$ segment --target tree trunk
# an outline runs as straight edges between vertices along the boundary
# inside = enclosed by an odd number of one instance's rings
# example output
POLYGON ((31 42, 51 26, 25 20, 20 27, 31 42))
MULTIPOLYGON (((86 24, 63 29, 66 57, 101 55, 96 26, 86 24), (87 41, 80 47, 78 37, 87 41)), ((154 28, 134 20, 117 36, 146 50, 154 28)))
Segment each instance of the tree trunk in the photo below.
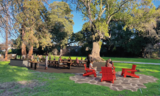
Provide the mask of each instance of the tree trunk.
POLYGON ((24 41, 25 32, 24 27, 24 25, 22 25, 22 29, 21 38, 22 41, 21 46, 21 55, 25 55, 26 58, 26 46, 23 41, 24 41))
POLYGON ((33 52, 33 46, 31 46, 28 53, 28 57, 30 58, 32 56, 33 52))
POLYGON ((144 48, 142 48, 142 57, 145 58, 146 58, 146 49, 144 48))
POLYGON ((6 15, 6 22, 5 26, 6 24, 5 31, 6 37, 5 50, 5 61, 7 61, 8 57, 8 27, 7 29, 8 25, 8 17, 6 15))
POLYGON ((93 42, 92 54, 91 55, 93 60, 100 62, 100 61, 104 61, 100 56, 100 48, 99 41, 97 42, 93 42))
POLYGON ((60 50, 60 57, 62 54, 62 47, 60 50))
POLYGON ((6 29, 6 41, 5 54, 5 61, 7 61, 8 57, 7 59, 8 55, 8 33, 6 29))

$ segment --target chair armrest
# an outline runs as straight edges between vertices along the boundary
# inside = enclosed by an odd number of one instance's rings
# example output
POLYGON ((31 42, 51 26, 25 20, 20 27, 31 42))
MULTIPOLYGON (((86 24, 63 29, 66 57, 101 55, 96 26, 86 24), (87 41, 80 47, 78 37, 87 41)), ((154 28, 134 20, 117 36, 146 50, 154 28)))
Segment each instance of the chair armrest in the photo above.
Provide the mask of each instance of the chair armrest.
POLYGON ((91 69, 88 68, 84 70, 88 71, 94 71, 96 70, 92 69, 91 69))
POLYGON ((124 71, 135 71, 136 72, 138 70, 127 69, 127 70, 124 71))
POLYGON ((131 70, 133 69, 126 68, 122 68, 122 70, 131 70))

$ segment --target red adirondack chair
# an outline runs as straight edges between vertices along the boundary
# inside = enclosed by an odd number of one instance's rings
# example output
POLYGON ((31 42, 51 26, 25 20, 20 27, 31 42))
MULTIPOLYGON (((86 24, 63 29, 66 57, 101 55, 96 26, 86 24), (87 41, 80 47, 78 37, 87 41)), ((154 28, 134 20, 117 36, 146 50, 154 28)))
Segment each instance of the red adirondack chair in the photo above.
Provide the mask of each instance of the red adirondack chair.
POLYGON ((102 73, 101 83, 103 81, 112 81, 113 84, 115 79, 116 81, 116 74, 115 76, 116 72, 111 70, 113 69, 110 67, 101 67, 101 70, 103 70, 99 73, 102 73))
POLYGON ((114 62, 113 64, 112 62, 113 70, 115 70, 114 62))
POLYGON ((86 67, 86 64, 84 64, 85 70, 86 72, 82 75, 85 76, 94 75, 95 78, 96 76, 96 71, 94 69, 90 69, 86 67))
POLYGON ((134 70, 136 69, 136 65, 133 64, 132 67, 132 69, 122 68, 122 72, 121 75, 123 76, 124 74, 124 79, 127 75, 138 78, 140 77, 138 76, 134 73, 138 70, 134 70))

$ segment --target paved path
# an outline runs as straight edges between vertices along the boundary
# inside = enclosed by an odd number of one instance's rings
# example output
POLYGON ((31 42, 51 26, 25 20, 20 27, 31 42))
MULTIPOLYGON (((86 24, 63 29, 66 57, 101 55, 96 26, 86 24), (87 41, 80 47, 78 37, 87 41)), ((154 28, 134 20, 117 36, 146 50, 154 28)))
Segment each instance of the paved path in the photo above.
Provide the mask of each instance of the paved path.
POLYGON ((113 62, 126 63, 139 64, 151 64, 156 65, 160 65, 160 63, 153 63, 141 62, 135 62, 123 61, 113 61, 113 62))
POLYGON ((98 76, 96 77, 91 76, 87 77, 82 76, 83 73, 79 73, 79 75, 77 72, 75 76, 71 76, 70 79, 74 81, 76 82, 74 83, 87 83, 96 85, 105 86, 109 87, 111 90, 119 91, 126 90, 136 91, 140 88, 148 88, 143 84, 146 83, 153 82, 157 82, 158 79, 152 76, 149 76, 141 74, 137 74, 139 77, 140 75, 140 78, 128 77, 125 78, 120 75, 122 73, 120 72, 116 72, 116 80, 115 80, 113 85, 111 82, 105 82, 107 81, 100 82, 102 75, 98 73, 98 76))

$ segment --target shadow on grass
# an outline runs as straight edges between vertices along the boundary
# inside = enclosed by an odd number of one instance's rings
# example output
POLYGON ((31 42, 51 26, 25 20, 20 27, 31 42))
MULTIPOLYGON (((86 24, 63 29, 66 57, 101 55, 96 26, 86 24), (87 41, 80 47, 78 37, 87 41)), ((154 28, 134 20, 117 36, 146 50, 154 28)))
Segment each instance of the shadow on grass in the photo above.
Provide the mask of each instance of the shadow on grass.
MULTIPOLYGON (((1 75, 0 76, 0 84, 1 86, 3 82, 3 88, 6 84, 5 83, 14 81, 19 82, 20 86, 16 83, 8 83, 8 88, 6 91, 5 89, 0 89, 0 94, 5 93, 3 92, 8 92, 10 91, 11 92, 6 94, 18 95, 17 94, 21 96, 23 95, 27 96, 31 96, 35 95, 40 96, 52 96, 53 94, 56 96, 64 96, 62 95, 69 96, 94 96, 140 96, 147 96, 160 95, 159 91, 160 85, 160 80, 158 80, 158 83, 149 83, 144 85, 148 88, 144 89, 140 89, 142 90, 142 94, 139 89, 137 92, 132 92, 127 90, 119 91, 115 91, 111 90, 107 87, 88 84, 78 84, 73 81, 72 81, 68 78, 71 76, 73 76, 73 74, 67 73, 52 73, 40 72, 29 70, 26 68, 14 66, 8 66, 9 62, 0 62, 0 74, 3 74, 1 75), (32 83, 29 83, 25 85, 25 81, 29 81, 30 79, 32 83), (31 85, 35 84, 35 86, 40 85, 41 85, 43 86, 35 87, 31 85), (47 85, 42 85, 44 84, 46 84, 47 85)), ((145 70, 146 69, 153 69, 158 71, 158 66, 152 66, 146 67, 149 65, 144 66, 144 65, 135 64, 137 65, 137 68, 145 70)), ((132 66, 132 64, 123 64, 123 66, 118 64, 119 63, 115 63, 116 71, 120 71, 122 70, 121 67, 126 67, 131 68, 132 66)), ((142 74, 144 74, 156 77, 156 78, 160 79, 160 75, 156 73, 160 73, 158 72, 154 73, 150 73, 146 71, 142 71, 142 74)))
POLYGON ((22 95, 25 91, 33 93, 38 91, 34 91, 35 89, 40 87, 46 84, 44 83, 46 82, 39 82, 40 78, 37 78, 38 75, 36 75, 33 73, 31 73, 35 71, 28 71, 28 69, 24 67, 13 66, 7 65, 10 63, 8 62, 0 62, 0 96, 11 96, 15 95, 20 94, 22 95))

